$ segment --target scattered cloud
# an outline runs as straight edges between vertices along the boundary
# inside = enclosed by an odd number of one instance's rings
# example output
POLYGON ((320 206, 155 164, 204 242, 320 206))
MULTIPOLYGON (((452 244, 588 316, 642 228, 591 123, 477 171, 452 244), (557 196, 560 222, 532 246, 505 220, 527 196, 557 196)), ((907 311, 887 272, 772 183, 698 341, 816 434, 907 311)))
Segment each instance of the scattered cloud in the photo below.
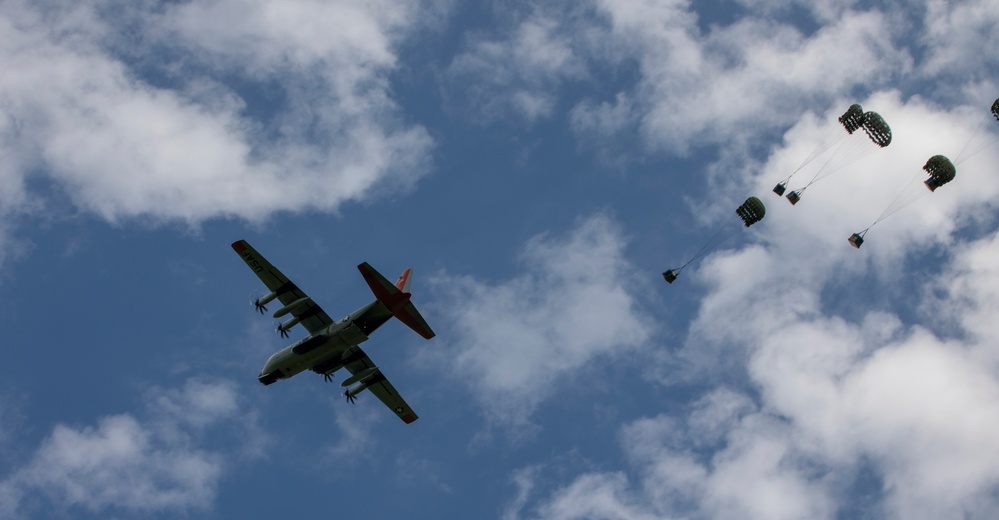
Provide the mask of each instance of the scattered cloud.
POLYGON ((485 35, 473 36, 467 44, 468 49, 455 57, 445 72, 450 102, 467 115, 487 123, 510 118, 512 113, 529 124, 552 116, 559 98, 559 88, 565 81, 583 79, 587 73, 585 64, 577 54, 570 25, 562 22, 564 11, 546 13, 542 7, 534 6, 530 14, 518 21, 509 34, 495 40, 485 35))
MULTIPOLYGON (((33 455, 20 467, 14 468, 0 484, 0 504, 2 516, 9 518, 33 514, 40 500, 47 504, 44 508, 81 508, 91 511, 126 511, 135 513, 202 510, 212 506, 220 479, 230 467, 231 453, 204 447, 211 432, 225 425, 240 431, 245 425, 255 432, 253 413, 242 410, 236 387, 230 381, 191 379, 178 389, 153 389, 146 397, 147 407, 143 415, 121 414, 100 418, 95 426, 76 427, 60 424, 46 437, 33 455)), ((242 439, 249 445, 259 445, 263 440, 242 439)))
POLYGON ((596 8, 608 20, 603 38, 622 50, 618 58, 638 62, 640 78, 632 89, 619 92, 613 100, 583 100, 572 111, 573 126, 582 138, 610 139, 622 129, 622 116, 628 114, 649 149, 683 153, 693 146, 741 140, 756 141, 755 135, 791 122, 804 107, 827 103, 831 99, 860 86, 878 83, 911 68, 911 57, 893 44, 890 20, 878 11, 858 12, 849 11, 812 34, 805 34, 792 22, 748 15, 729 25, 702 29, 688 0, 666 2, 599 1, 596 8))
POLYGON ((505 281, 492 283, 467 276, 444 273, 433 280, 434 290, 439 294, 442 310, 451 324, 439 360, 475 397, 489 422, 501 425, 523 425, 539 405, 557 391, 560 382, 586 366, 640 347, 652 335, 655 325, 635 297, 636 280, 632 267, 624 257, 625 243, 618 225, 606 215, 597 215, 584 220, 566 237, 536 236, 523 247, 519 257, 525 272, 505 281))

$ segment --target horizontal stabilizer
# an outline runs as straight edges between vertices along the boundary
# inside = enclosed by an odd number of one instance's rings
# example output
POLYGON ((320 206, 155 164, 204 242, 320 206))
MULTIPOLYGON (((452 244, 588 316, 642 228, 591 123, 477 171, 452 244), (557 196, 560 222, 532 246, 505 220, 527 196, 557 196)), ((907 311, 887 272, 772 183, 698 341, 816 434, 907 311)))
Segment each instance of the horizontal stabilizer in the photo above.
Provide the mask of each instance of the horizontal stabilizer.
POLYGON ((388 280, 366 262, 357 266, 359 270, 375 296, 380 301, 392 312, 394 316, 423 337, 429 340, 436 335, 410 300, 410 288, 412 273, 412 269, 406 269, 395 284, 391 284, 388 280))
POLYGON ((391 309, 390 303, 400 299, 402 295, 401 291, 392 284, 377 271, 366 262, 358 265, 358 268, 369 287, 378 300, 383 302, 391 309))
POLYGON ((395 313, 395 317, 426 339, 435 338, 435 334, 423 317, 412 303, 408 303, 401 311, 395 313))

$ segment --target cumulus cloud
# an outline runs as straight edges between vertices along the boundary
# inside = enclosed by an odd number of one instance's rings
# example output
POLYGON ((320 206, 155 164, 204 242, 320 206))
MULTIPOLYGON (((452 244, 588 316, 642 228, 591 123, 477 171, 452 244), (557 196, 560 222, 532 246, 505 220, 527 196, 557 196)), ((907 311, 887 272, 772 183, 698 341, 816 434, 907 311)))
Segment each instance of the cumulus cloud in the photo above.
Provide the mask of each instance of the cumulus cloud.
POLYGON ((525 272, 505 281, 489 283, 472 277, 445 273, 433 279, 434 289, 440 293, 442 311, 453 325, 441 350, 442 365, 448 367, 460 381, 467 385, 490 422, 501 425, 517 425, 525 423, 536 408, 553 394, 563 381, 582 368, 639 347, 650 337, 655 326, 636 298, 633 268, 624 257, 625 242, 616 223, 606 216, 598 215, 584 220, 567 237, 536 236, 523 247, 519 257, 525 272))
POLYGON ((4 187, 1 204, 11 211, 26 211, 25 200, 46 195, 25 190, 25 180, 32 176, 51 180, 79 208, 113 222, 138 216, 197 223, 207 218, 232 216, 252 220, 265 219, 275 211, 336 210, 342 202, 369 196, 374 185, 405 189, 426 172, 432 143, 424 128, 402 121, 386 76, 397 67, 395 49, 425 14, 413 2, 228 2, 170 3, 157 8, 146 2, 108 10, 103 2, 31 3, 14 0, 0 5, 0 55, 11 71, 0 80, 1 181, 4 187))
POLYGON ((972 82, 985 81, 992 90, 997 89, 996 79, 991 72, 999 59, 992 53, 979 52, 984 48, 993 48, 999 44, 999 12, 989 0, 975 0, 953 4, 935 1, 926 2, 923 24, 926 29, 920 38, 925 44, 929 53, 924 67, 928 73, 943 76, 959 77, 972 82))
MULTIPOLYGON (((220 425, 253 425, 253 415, 241 409, 236 387, 228 381, 191 379, 178 389, 155 389, 147 395, 147 413, 141 417, 123 414, 101 418, 95 426, 74 427, 58 424, 25 464, 12 470, 0 484, 0 502, 4 517, 32 517, 39 499, 56 508, 81 508, 91 511, 125 511, 136 513, 201 510, 210 507, 215 497, 219 480, 228 468, 224 452, 202 447, 210 430, 220 425)), ((237 439, 228 439, 238 445, 244 443, 237 439)), ((257 441, 242 440, 252 446, 257 441)))
POLYGON ((454 57, 446 71, 448 93, 454 106, 474 119, 490 122, 508 118, 512 112, 528 123, 552 116, 558 100, 558 87, 567 80, 580 79, 586 75, 585 64, 576 53, 571 24, 563 23, 559 12, 548 14, 540 7, 535 7, 531 13, 517 23, 508 35, 494 39, 481 35, 473 36, 468 44, 469 49, 454 57))
POLYGON ((619 439, 638 477, 631 481, 625 472, 593 472, 582 475, 526 510, 531 518, 770 518, 830 518, 832 502, 820 485, 809 482, 810 467, 798 460, 788 445, 789 432, 776 417, 759 411, 746 396, 720 388, 693 404, 685 421, 663 416, 638 420, 622 428, 619 439))
POLYGON ((908 53, 892 44, 890 20, 879 12, 847 12, 812 34, 805 34, 792 23, 766 17, 746 16, 728 26, 715 26, 703 31, 689 1, 681 0, 668 2, 597 2, 598 9, 608 20, 605 38, 618 43, 622 59, 636 60, 640 67, 640 80, 633 90, 620 93, 613 101, 585 100, 572 109, 573 124, 582 137, 610 138, 621 125, 619 112, 630 113, 649 148, 683 152, 691 146, 741 139, 791 121, 803 106, 828 100, 843 91, 881 81, 912 66, 908 53))

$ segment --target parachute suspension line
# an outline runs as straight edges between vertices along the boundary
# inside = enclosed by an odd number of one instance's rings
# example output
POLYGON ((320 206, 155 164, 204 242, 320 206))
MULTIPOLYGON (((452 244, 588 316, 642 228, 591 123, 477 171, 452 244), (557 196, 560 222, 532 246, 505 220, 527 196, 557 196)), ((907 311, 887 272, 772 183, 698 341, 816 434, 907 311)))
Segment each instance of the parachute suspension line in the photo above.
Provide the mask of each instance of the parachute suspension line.
POLYGON ((673 283, 677 277, 687 266, 708 254, 716 247, 730 237, 735 231, 731 231, 723 237, 719 238, 727 226, 722 226, 711 237, 688 261, 678 268, 668 270, 662 274, 668 283, 673 283))
POLYGON ((861 237, 868 230, 875 225, 901 210, 917 200, 928 194, 920 188, 919 178, 924 175, 918 172, 900 193, 895 198, 886 208, 878 218, 866 229, 861 233, 861 237))
POLYGON ((698 260, 711 252, 721 244, 728 240, 739 229, 730 229, 727 233, 722 234, 726 226, 718 230, 710 241, 701 248, 701 249, 688 263, 698 260))
POLYGON ((855 139, 848 142, 841 144, 814 175, 812 179, 804 186, 807 187, 832 174, 856 162, 875 150, 877 148, 870 145, 866 140, 859 139, 855 139))
POLYGON ((972 142, 978 137, 990 115, 995 117, 996 120, 999 121, 999 98, 997 98, 991 107, 991 111, 983 117, 975 131, 964 146, 952 164, 957 165, 994 145, 997 141, 997 139, 988 140, 971 147, 972 142))
POLYGON ((976 154, 972 153, 967 157, 965 157, 965 153, 972 142, 978 135, 981 131, 989 117, 990 116, 986 115, 981 120, 979 124, 956 158, 954 162, 955 164, 959 164, 968 158, 976 154))
POLYGON ((999 139, 994 139, 984 143, 975 148, 965 157, 960 158, 954 162, 955 165, 959 164, 964 161, 973 157, 991 147, 995 145, 999 140, 999 139))
POLYGON ((996 144, 999 140, 998 138, 986 139, 978 139, 980 142, 971 147, 972 144, 978 137, 984 124, 988 117, 986 116, 982 121, 978 128, 962 149, 961 153, 955 158, 954 164, 957 165, 975 156, 996 144))
MULTIPOLYGON (((849 242, 858 249, 863 244, 865 233, 880 222, 928 194, 920 189, 918 181, 922 174, 918 173, 895 198, 875 221, 864 230, 851 236, 849 242)), ((942 155, 931 156, 922 169, 930 178, 923 183, 930 193, 940 187, 954 180, 956 176, 956 168, 948 158, 942 155)))
POLYGON ((719 236, 725 231, 726 226, 722 226, 711 237, 695 254, 692 258, 691 258, 676 271, 678 273, 691 263, 701 258, 711 251, 716 246, 721 243, 734 233, 733 230, 719 240, 719 236))
POLYGON ((833 136, 817 146, 799 165, 789 176, 780 183, 785 185, 790 181, 792 177, 830 149, 841 144, 850 134, 837 129, 837 133, 833 136))
MULTIPOLYGON (((836 133, 818 145, 813 150, 790 175, 774 187, 773 192, 779 196, 783 196, 789 182, 794 175, 833 147, 837 149, 842 146, 843 141, 865 125, 865 114, 861 105, 853 104, 838 119, 846 133, 837 129, 836 133)), ((794 191, 790 197, 796 197, 794 191)))
MULTIPOLYGON (((695 261, 705 256, 731 237, 738 229, 734 225, 722 224, 711 237, 697 252, 693 257, 677 269, 669 269, 662 273, 665 281, 672 284, 682 270, 695 261)), ((763 219, 766 213, 765 206, 757 197, 751 196, 735 210, 736 214, 747 228, 763 219)))
POLYGON ((812 179, 805 187, 789 196, 789 201, 795 204, 799 198, 801 191, 819 180, 832 174, 857 161, 877 149, 886 147, 891 144, 892 136, 891 129, 881 116, 875 112, 865 112, 860 115, 854 114, 854 106, 840 120, 851 134, 859 128, 863 129, 867 139, 857 138, 840 145, 833 154, 814 175, 812 179))

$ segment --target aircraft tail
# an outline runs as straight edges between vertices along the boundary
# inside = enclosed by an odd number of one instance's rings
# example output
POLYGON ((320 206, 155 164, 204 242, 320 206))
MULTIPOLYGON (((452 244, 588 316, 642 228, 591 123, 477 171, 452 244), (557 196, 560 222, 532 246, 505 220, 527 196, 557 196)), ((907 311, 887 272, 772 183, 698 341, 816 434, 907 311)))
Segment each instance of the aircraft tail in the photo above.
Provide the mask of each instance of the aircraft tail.
POLYGON ((392 312, 394 316, 423 337, 429 340, 436 335, 410 300, 411 295, 410 289, 412 270, 411 268, 405 270, 395 284, 391 284, 388 280, 366 262, 357 266, 376 298, 380 301, 392 312))

